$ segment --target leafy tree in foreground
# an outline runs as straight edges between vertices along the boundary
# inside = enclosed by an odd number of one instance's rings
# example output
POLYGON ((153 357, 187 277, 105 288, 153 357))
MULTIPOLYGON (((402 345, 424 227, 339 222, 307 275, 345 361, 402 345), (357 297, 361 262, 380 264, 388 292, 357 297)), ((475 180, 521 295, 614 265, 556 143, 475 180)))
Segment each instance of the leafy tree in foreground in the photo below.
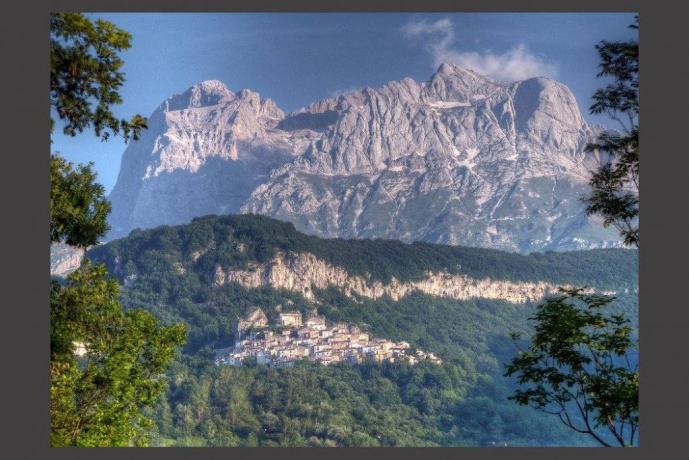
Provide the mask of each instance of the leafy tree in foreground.
POLYGON ((605 312, 605 308, 615 297, 585 294, 583 289, 563 290, 563 295, 551 297, 538 307, 535 316, 530 319, 537 323, 528 350, 520 352, 506 368, 506 376, 515 376, 522 387, 509 398, 523 405, 530 405, 544 412, 557 415, 564 424, 577 432, 589 435, 602 445, 608 447, 615 443, 621 446, 634 446, 638 433, 638 368, 630 359, 630 353, 634 348, 629 322, 624 316, 605 312))
MULTIPOLYGON (((123 62, 118 53, 131 47, 131 35, 108 21, 98 20, 93 22, 81 13, 56 13, 50 17, 50 93, 51 109, 64 124, 63 131, 66 135, 75 136, 92 126, 96 135, 104 141, 112 135, 122 135, 125 141, 138 139, 142 130, 147 128, 146 118, 136 114, 129 120, 118 120, 113 113, 113 106, 121 103, 122 99, 118 92, 125 79, 121 69, 123 62)), ((104 188, 95 182, 95 174, 91 169, 91 165, 79 165, 76 169, 54 152, 51 157, 51 242, 63 241, 71 245, 85 247, 95 244, 98 238, 107 231, 107 215, 110 211, 110 205, 104 197, 104 188)), ((54 121, 51 115, 51 131, 54 126, 54 121)))
MULTIPOLYGON (((154 404, 165 388, 164 373, 176 350, 184 341, 184 329, 181 325, 161 327, 154 316, 142 310, 123 310, 119 302, 119 289, 116 281, 108 279, 104 265, 93 266, 87 262, 69 277, 65 285, 51 281, 50 314, 51 325, 50 398, 51 431, 50 440, 51 446, 111 446, 146 445, 152 422, 142 414, 154 404)), ((130 35, 107 21, 92 22, 79 13, 51 15, 51 107, 65 124, 64 133, 73 136, 92 125, 97 136, 106 141, 111 134, 121 134, 125 140, 137 139, 141 130, 147 128, 145 119, 137 115, 130 121, 115 119, 110 107, 121 102, 118 90, 125 78, 119 70, 123 62, 116 53, 130 46, 130 35)), ((90 164, 75 167, 56 154, 51 154, 50 241, 84 247, 92 245, 107 231, 107 216, 111 208, 90 164)))
POLYGON ((131 35, 108 21, 100 20, 93 22, 81 13, 60 13, 51 15, 50 24, 50 89, 51 107, 65 124, 63 130, 65 134, 73 136, 92 126, 97 136, 106 141, 110 135, 121 134, 126 142, 130 137, 137 140, 141 131, 147 127, 145 118, 137 114, 129 120, 118 120, 112 111, 112 106, 123 102, 118 91, 124 81, 124 75, 120 70, 124 62, 118 53, 129 48, 131 44, 131 35))
POLYGON ((104 266, 91 266, 88 262, 69 276, 66 286, 53 282, 51 289, 51 446, 121 446, 146 444, 147 430, 153 423, 141 414, 142 409, 153 404, 166 387, 163 374, 176 349, 184 340, 184 328, 180 325, 161 327, 154 316, 142 310, 123 311, 119 303, 119 287, 116 281, 109 280, 104 266))
MULTIPOLYGON (((520 353, 506 368, 506 376, 516 375, 518 382, 526 388, 517 390, 510 398, 523 405, 531 405, 542 411, 557 415, 564 424, 577 432, 589 435, 602 445, 633 446, 638 436, 638 368, 630 364, 629 353, 634 347, 629 322, 624 316, 603 312, 615 297, 586 295, 583 289, 560 289, 566 294, 550 298, 537 307, 535 331, 528 350, 520 353)), ((596 114, 604 113, 619 123, 622 131, 606 131, 586 150, 602 152, 608 159, 591 178, 592 194, 585 200, 588 214, 602 215, 604 226, 613 225, 619 230, 626 246, 639 246, 638 209, 639 162, 638 127, 638 41, 623 42, 602 41, 597 47, 601 61, 598 77, 611 77, 613 82, 595 92, 590 112, 596 114)), ((638 29, 638 18, 631 28, 638 29)))
MULTIPOLYGON (((613 42, 603 41, 596 46, 601 60, 598 76, 612 78, 612 83, 596 91, 590 111, 594 114, 604 113, 619 123, 621 131, 610 131, 602 133, 596 142, 587 146, 587 150, 601 152, 608 156, 608 160, 589 180, 593 190, 590 196, 584 200, 589 214, 597 214, 603 217, 605 226, 614 225, 620 232, 626 245, 639 247, 639 229, 638 225, 639 205, 639 127, 638 123, 639 103, 638 59, 639 55, 638 41, 631 40, 623 42, 613 42)), ((637 23, 629 26, 634 29, 638 29, 638 16, 637 23)))
POLYGON ((92 169, 92 165, 79 165, 75 168, 64 159, 56 155, 51 155, 50 161, 51 183, 50 206, 50 222, 51 242, 64 242, 73 246, 86 247, 96 244, 99 237, 108 231, 107 216, 111 209, 111 205, 104 195, 105 191, 103 186, 95 182, 96 174, 92 169))

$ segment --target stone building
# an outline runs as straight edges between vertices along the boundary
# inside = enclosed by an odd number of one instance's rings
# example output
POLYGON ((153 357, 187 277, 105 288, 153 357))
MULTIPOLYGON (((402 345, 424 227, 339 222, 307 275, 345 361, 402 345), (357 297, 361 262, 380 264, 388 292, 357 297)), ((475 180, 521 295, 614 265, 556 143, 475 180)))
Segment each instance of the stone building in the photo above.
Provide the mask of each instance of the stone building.
POLYGON ((326 320, 324 316, 318 315, 314 309, 306 318, 306 326, 314 329, 321 330, 326 328, 326 320))
POLYGON ((300 312, 278 313, 277 324, 269 327, 266 315, 257 307, 245 318, 239 321, 238 328, 239 334, 236 339, 234 348, 217 350, 216 364, 241 365, 245 359, 252 358, 259 364, 282 366, 288 366, 301 359, 306 359, 326 365, 343 361, 357 363, 370 359, 380 362, 385 361, 396 362, 405 359, 412 364, 425 359, 441 365, 442 360, 432 353, 418 350, 412 355, 409 343, 404 341, 396 342, 378 337, 371 337, 358 327, 341 322, 328 326, 324 318, 313 311, 304 318, 300 312), (272 326, 278 326, 273 331, 272 326))
POLYGON ((280 313, 279 318, 279 325, 285 327, 289 326, 298 327, 302 325, 302 314, 298 312, 292 313, 280 313))
POLYGON ((268 323, 268 319, 267 317, 261 308, 256 308, 251 311, 247 317, 238 321, 237 327, 237 331, 238 335, 243 334, 247 329, 254 328, 254 329, 267 327, 268 323))

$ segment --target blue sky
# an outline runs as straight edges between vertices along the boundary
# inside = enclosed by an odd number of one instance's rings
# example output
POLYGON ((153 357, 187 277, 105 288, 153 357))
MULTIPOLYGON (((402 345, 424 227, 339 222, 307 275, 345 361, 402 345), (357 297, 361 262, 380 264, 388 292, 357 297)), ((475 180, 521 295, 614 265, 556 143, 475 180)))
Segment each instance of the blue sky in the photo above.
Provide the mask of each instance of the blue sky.
MULTIPOLYGON (((148 117, 165 98, 203 80, 220 79, 234 92, 246 87, 274 100, 286 112, 350 89, 381 86, 389 81, 409 77, 419 81, 428 80, 441 61, 451 61, 501 80, 514 80, 543 75, 562 81, 572 89, 588 121, 608 125, 607 119, 588 115, 591 94, 604 83, 596 78, 598 59, 594 46, 602 39, 612 40, 633 38, 637 34, 626 27, 633 22, 633 15, 617 13, 557 14, 544 13, 442 14, 253 14, 219 13, 197 14, 118 13, 114 14, 93 14, 89 17, 109 20, 133 35, 132 48, 124 53, 126 81, 121 90, 124 102, 114 110, 118 116, 127 118, 137 112, 148 117)), ((71 139, 62 135, 58 123, 51 147, 73 162, 94 162, 101 182, 109 192, 116 181, 125 144, 117 137, 102 143, 88 132, 71 139)))

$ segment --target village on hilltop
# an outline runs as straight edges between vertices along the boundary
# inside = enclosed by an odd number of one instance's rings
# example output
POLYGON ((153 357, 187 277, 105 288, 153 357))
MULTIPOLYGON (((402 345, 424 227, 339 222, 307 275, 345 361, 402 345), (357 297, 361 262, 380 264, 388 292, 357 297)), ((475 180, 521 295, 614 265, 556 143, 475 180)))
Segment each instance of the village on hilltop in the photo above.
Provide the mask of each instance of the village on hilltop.
POLYGON ((240 319, 237 326, 237 337, 234 347, 216 351, 216 364, 240 365, 248 358, 255 358, 257 363, 278 366, 292 365, 297 360, 305 359, 325 365, 338 362, 345 361, 356 364, 368 359, 393 362, 404 360, 412 365, 424 359, 440 365, 442 360, 432 353, 419 350, 412 353, 407 342, 395 342, 380 338, 371 337, 357 327, 343 323, 338 323, 328 326, 324 317, 313 311, 305 317, 299 312, 280 313, 276 325, 269 325, 268 318, 260 308, 256 308, 244 319, 240 319))

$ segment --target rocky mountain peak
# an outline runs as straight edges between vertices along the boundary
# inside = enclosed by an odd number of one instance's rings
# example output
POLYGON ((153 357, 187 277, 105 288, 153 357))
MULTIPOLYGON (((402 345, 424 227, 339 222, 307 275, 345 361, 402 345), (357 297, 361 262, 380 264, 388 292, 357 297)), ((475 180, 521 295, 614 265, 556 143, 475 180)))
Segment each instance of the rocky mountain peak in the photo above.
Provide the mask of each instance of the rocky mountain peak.
POLYGON ((169 98, 149 117, 149 127, 139 141, 130 143, 124 153, 118 180, 109 198, 114 204, 111 219, 113 223, 110 237, 117 236, 136 226, 143 228, 166 223, 182 223, 202 213, 235 211, 255 187, 275 168, 292 158, 294 153, 284 134, 274 131, 275 126, 284 118, 284 114, 271 99, 262 99, 259 93, 246 89, 233 93, 219 80, 209 80, 194 85, 182 93, 169 98), (213 196, 218 193, 225 195, 225 203, 218 208, 215 204, 201 205, 204 196, 213 196))
POLYGON ((233 94, 223 83, 213 80, 202 82, 171 98, 150 119, 150 127, 140 141, 129 145, 123 157, 120 176, 111 196, 113 236, 124 234, 132 228, 188 222, 193 216, 241 212, 263 214, 294 223, 299 230, 327 237, 380 238, 492 247, 526 252, 543 249, 575 249, 620 244, 615 233, 603 230, 584 215, 580 195, 586 191, 589 172, 601 161, 584 151, 597 132, 585 123, 573 94, 565 85, 545 77, 510 83, 497 82, 468 69, 450 63, 441 65, 429 81, 421 84, 408 77, 377 88, 365 88, 316 102, 295 113, 285 115, 274 102, 246 88, 233 94))
POLYGON ((532 126, 545 124, 552 126, 553 121, 559 125, 577 129, 581 128, 585 123, 575 97, 571 90, 561 83, 545 77, 537 77, 518 82, 515 86, 514 100, 518 111, 518 120, 525 122, 530 122, 532 126))
POLYGON ((166 100, 162 106, 164 111, 172 111, 213 106, 235 99, 236 95, 226 87, 224 83, 218 80, 209 80, 198 83, 192 86, 182 93, 174 95, 166 100))
POLYGON ((437 76, 441 78, 456 77, 465 78, 480 79, 487 80, 488 78, 484 76, 479 74, 472 69, 466 68, 456 64, 447 62, 440 64, 434 76, 437 76))
POLYGON ((426 84, 424 90, 424 98, 428 100, 451 101, 471 101, 472 98, 483 98, 504 88, 504 84, 492 81, 488 78, 473 71, 451 63, 444 63, 439 66, 437 71, 426 84))

